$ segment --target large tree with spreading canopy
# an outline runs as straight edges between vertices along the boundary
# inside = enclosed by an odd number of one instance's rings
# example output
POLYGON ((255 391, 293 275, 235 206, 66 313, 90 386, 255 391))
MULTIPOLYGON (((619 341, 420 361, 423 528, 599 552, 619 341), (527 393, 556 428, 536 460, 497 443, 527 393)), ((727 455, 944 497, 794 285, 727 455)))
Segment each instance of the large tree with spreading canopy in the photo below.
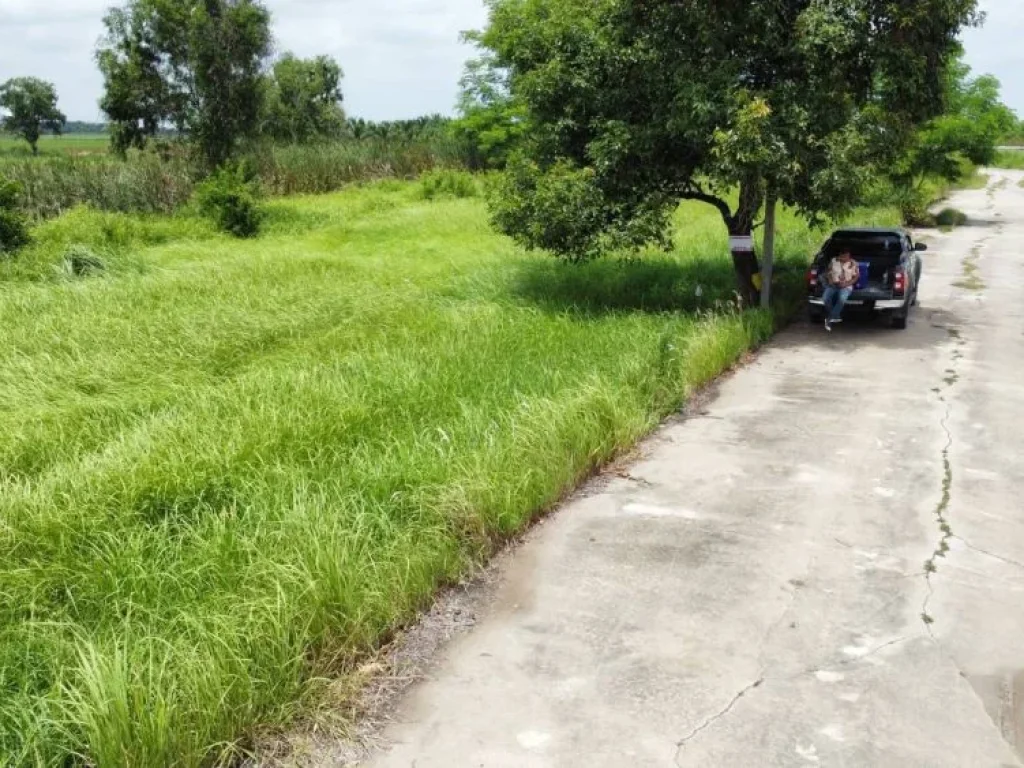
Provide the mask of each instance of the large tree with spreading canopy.
POLYGON ((141 146, 164 125, 172 125, 190 136, 210 167, 222 165, 242 141, 258 132, 264 84, 264 70, 271 50, 270 13, 259 0, 127 0, 123 6, 110 9, 104 20, 106 31, 96 56, 106 85, 101 107, 110 119, 113 145, 119 151, 141 146))
MULTIPOLYGON (((492 203, 496 225, 528 246, 547 249, 575 260, 588 259, 610 248, 666 242, 669 218, 681 199, 699 200, 714 206, 739 244, 752 233, 766 195, 798 209, 811 218, 842 213, 854 204, 872 166, 896 158, 917 126, 943 111, 945 71, 957 49, 960 29, 977 21, 976 0, 923 0, 911 4, 881 0, 523 0, 490 0, 490 23, 478 39, 508 73, 512 92, 528 113, 529 134, 522 151, 511 163, 492 203)), ((756 258, 740 246, 734 254, 741 295, 753 302, 756 258)))

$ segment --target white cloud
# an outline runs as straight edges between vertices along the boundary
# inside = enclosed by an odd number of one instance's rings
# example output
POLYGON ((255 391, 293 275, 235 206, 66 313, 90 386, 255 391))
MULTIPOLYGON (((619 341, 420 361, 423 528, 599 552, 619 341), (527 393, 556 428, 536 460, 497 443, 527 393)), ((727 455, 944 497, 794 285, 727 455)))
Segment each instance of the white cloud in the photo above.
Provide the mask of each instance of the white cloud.
MULTIPOLYGON (((450 113, 455 103, 459 76, 471 50, 459 43, 459 32, 482 26, 487 16, 481 0, 265 0, 274 17, 275 48, 279 51, 290 50, 301 56, 328 54, 338 60, 346 74, 343 86, 346 110, 352 115, 377 119, 396 119, 437 112, 450 113)), ((13 76, 34 75, 56 83, 63 109, 71 119, 94 120, 101 118, 97 103, 103 85, 92 56, 103 30, 101 19, 111 0, 49 0, 45 5, 36 0, 0 0, 0 83, 13 76)))

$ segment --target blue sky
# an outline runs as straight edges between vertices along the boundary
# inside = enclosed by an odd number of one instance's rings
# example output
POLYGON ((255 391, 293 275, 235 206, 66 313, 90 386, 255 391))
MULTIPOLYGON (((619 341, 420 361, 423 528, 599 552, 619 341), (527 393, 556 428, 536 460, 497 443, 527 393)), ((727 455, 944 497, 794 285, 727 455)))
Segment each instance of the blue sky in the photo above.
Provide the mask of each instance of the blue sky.
MULTIPOLYGON (((486 16, 481 0, 266 0, 274 15, 278 51, 290 50, 302 56, 332 54, 345 69, 344 93, 349 114, 375 119, 398 119, 436 112, 449 113, 454 106, 461 67, 471 51, 459 43, 459 31, 482 26, 486 16)), ((91 56, 102 30, 101 17, 112 0, 0 0, 0 82, 14 76, 31 74, 56 82, 62 107, 71 119, 97 120, 101 81, 91 56)), ((1004 100, 1024 118, 1024 0, 981 0, 990 18, 984 28, 965 33, 968 62, 979 72, 996 74, 1004 84, 1004 100)))

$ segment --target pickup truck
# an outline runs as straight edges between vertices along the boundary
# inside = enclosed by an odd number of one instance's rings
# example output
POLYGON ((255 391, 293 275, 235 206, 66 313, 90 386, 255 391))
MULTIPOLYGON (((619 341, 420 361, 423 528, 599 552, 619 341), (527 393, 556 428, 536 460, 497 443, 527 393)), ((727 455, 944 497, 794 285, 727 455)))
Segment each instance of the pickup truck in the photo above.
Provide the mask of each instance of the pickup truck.
POLYGON ((861 277, 846 306, 850 309, 884 313, 891 319, 892 327, 902 329, 906 327, 911 308, 916 305, 922 270, 922 261, 919 254, 927 249, 927 245, 914 242, 910 233, 900 228, 847 228, 834 232, 815 257, 807 276, 809 309, 812 319, 819 322, 824 319, 823 293, 825 276, 832 260, 844 250, 849 250, 860 266, 861 277))

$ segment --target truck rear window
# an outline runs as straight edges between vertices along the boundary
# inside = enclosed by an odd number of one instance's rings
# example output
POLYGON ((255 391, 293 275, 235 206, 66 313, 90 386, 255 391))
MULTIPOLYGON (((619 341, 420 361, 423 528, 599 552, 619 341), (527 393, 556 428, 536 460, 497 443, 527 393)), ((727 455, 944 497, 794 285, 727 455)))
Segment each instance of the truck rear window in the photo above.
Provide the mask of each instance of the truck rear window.
POLYGON ((900 235, 893 233, 836 233, 826 246, 825 255, 830 259, 838 255, 844 250, 849 250, 855 259, 868 261, 883 260, 891 260, 891 263, 896 263, 904 250, 900 235))
POLYGON ((868 266, 868 280, 872 282, 885 282, 891 270, 899 263, 903 250, 902 237, 896 233, 880 233, 836 232, 826 245, 822 262, 826 264, 845 250, 849 250, 855 261, 868 266))

